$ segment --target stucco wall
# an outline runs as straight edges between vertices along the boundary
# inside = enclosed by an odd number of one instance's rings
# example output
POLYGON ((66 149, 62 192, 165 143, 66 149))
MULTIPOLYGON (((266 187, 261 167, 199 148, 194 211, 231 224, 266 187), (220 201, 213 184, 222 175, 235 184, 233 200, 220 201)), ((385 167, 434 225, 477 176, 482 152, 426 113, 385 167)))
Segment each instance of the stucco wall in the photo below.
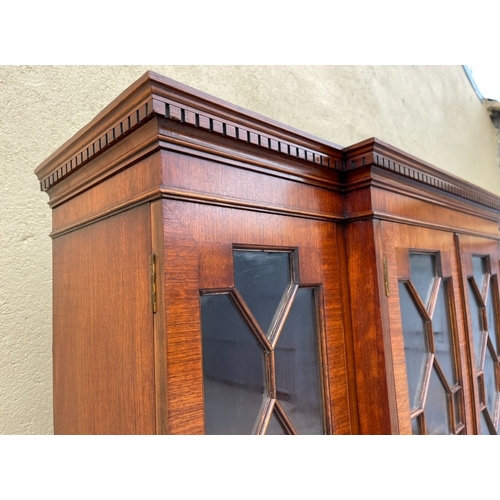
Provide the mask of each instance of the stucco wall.
POLYGON ((51 218, 47 195, 39 190, 38 182, 33 172, 37 165, 92 118, 117 95, 149 68, 211 94, 344 146, 375 136, 499 195, 500 189, 494 131, 487 113, 474 93, 461 67, 322 66, 310 67, 125 66, 97 67, 18 67, 0 66, 0 164, 2 175, 0 190, 0 268, 2 272, 0 283, 0 434, 52 434, 51 297, 51 218))

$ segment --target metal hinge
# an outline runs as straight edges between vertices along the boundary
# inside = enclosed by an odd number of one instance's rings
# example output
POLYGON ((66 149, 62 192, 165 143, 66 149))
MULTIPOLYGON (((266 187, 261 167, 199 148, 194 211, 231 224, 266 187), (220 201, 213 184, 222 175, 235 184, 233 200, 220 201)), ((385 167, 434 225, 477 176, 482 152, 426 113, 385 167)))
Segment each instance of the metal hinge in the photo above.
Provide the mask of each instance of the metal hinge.
POLYGON ((384 255, 383 260, 383 266, 384 278, 385 292, 387 297, 389 297, 390 293, 389 292, 389 287, 388 272, 387 259, 384 255))
POLYGON ((151 302, 152 312, 155 313, 157 312, 157 295, 156 272, 156 257, 154 254, 150 256, 150 278, 151 298, 151 302))

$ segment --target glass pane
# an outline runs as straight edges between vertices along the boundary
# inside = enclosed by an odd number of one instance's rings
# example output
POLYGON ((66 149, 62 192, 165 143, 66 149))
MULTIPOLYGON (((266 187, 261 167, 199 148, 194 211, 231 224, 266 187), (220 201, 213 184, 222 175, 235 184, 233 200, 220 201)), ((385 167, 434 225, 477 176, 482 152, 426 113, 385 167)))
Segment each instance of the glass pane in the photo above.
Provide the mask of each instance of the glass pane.
POLYGON ((275 350, 275 362, 277 397, 290 420, 299 434, 324 434, 323 421, 318 341, 317 337, 314 290, 310 288, 299 288, 293 303, 288 317, 278 340, 275 350))
POLYGON ((485 264, 485 259, 482 257, 474 256, 472 257, 473 271, 473 275, 479 290, 482 294, 483 279, 486 271, 485 264))
POLYGON ((266 435, 286 435, 286 433, 281 425, 278 420, 274 412, 271 415, 269 423, 266 431, 266 435))
POLYGON ((265 374, 264 355, 254 336, 233 302, 227 294, 201 296, 202 341, 205 408, 205 434, 250 434, 259 415, 264 401, 264 386, 265 374))
POLYGON ((470 307, 474 341, 474 348, 477 368, 481 370, 480 362, 482 338, 483 324, 481 309, 478 302, 472 285, 468 281, 470 307))
POLYGON ((244 251, 234 251, 234 261, 235 283, 236 287, 264 331, 268 330, 281 299, 288 285, 291 281, 290 270, 290 254, 286 252, 244 251))
POLYGON ((479 394, 479 401, 481 405, 485 404, 485 400, 484 395, 485 397, 484 390, 484 374, 485 373, 481 374, 477 377, 478 390, 479 394))
POLYGON ((427 434, 450 434, 450 429, 448 411, 448 400, 446 392, 434 368, 431 375, 426 403, 425 406, 426 426, 427 434))
POLYGON ((495 369, 495 361, 492 356, 491 349, 487 347, 486 352, 484 368, 484 378, 486 401, 486 405, 490 415, 493 419, 495 412, 498 389, 496 378, 495 369))
POLYGON ((435 354, 438 360, 440 366, 450 386, 454 386, 457 381, 456 376, 455 361, 452 346, 452 334, 449 311, 447 296, 446 283, 442 282, 438 294, 434 314, 432 320, 435 348, 435 354))
POLYGON ((481 428, 481 434, 484 435, 490 435, 491 433, 487 424, 484 414, 485 409, 484 411, 480 412, 481 428))
POLYGON ((405 353, 410 405, 412 409, 418 407, 420 403, 420 397, 428 353, 428 347, 427 338, 425 330, 425 323, 416 306, 407 288, 404 283, 400 282, 399 289, 405 353))
POLYGON ((410 254, 410 262, 411 280, 415 287, 423 303, 427 306, 434 279, 436 277, 435 260, 435 256, 431 254, 410 254))
POLYGON ((412 434, 415 435, 421 435, 421 429, 420 420, 420 416, 418 416, 411 420, 412 430, 412 434))
POLYGON ((494 348, 496 354, 498 355, 498 345, 497 343, 498 339, 497 324, 495 310, 495 304, 494 299, 495 295, 493 292, 493 288, 496 284, 495 280, 491 279, 490 284, 487 302, 486 306, 487 314, 488 328, 489 336, 494 348))
POLYGON ((461 392, 460 390, 456 392, 455 392, 453 397, 454 405, 455 426, 458 426, 461 422, 462 424, 461 411, 462 406, 461 401, 461 392))

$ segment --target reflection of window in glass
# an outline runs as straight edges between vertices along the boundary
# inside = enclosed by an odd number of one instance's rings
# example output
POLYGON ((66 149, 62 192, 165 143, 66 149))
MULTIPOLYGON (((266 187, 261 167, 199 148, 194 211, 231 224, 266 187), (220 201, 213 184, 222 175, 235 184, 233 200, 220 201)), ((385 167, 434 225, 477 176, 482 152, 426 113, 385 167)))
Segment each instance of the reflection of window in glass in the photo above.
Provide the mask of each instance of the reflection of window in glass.
POLYGON ((296 275, 297 255, 293 252, 254 250, 234 250, 235 289, 206 292, 201 294, 202 341, 205 408, 205 433, 210 434, 324 434, 324 428, 317 320, 317 288, 300 286, 296 275))
POLYGON ((462 421, 462 387, 458 380, 454 342, 451 299, 451 279, 443 279, 439 270, 438 254, 429 253, 409 253, 410 280, 399 282, 399 292, 408 387, 413 434, 454 434, 463 432, 465 427, 462 421))
POLYGON ((472 326, 472 346, 474 351, 475 369, 478 391, 481 430, 481 434, 497 434, 499 430, 500 394, 499 379, 500 362, 498 349, 497 292, 497 277, 490 274, 488 257, 472 256, 472 263, 473 274, 468 277, 469 306, 472 326))

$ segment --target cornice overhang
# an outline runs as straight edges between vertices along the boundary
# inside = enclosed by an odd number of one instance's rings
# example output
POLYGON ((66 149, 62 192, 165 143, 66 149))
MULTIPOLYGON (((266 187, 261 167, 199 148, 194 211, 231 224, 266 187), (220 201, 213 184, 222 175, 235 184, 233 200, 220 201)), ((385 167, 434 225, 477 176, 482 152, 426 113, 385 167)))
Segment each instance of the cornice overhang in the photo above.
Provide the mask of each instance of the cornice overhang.
MULTIPOLYGON (((147 72, 100 112, 97 116, 35 169, 42 191, 47 191, 150 121, 158 119, 157 139, 159 146, 163 139, 160 130, 166 122, 185 127, 185 135, 199 133, 212 134, 235 150, 238 143, 245 144, 246 151, 250 148, 263 157, 273 155, 279 161, 280 156, 301 164, 342 172, 347 180, 350 171, 369 166, 375 166, 449 194, 495 210, 500 210, 500 198, 486 190, 460 179, 376 138, 372 138, 342 149, 339 145, 324 140, 222 100, 170 79, 152 72, 147 72)), ((346 183, 345 191, 351 187, 346 183)))
POLYGON ((105 108, 90 122, 37 167, 35 172, 40 182, 41 190, 46 191, 88 163, 146 123, 155 118, 161 118, 212 133, 230 141, 240 141, 261 149, 334 170, 342 170, 342 158, 341 147, 245 109, 231 104, 153 72, 147 72, 105 108))
MULTIPOLYGON (((438 190, 483 206, 492 209, 500 211, 500 198, 494 194, 462 179, 458 178, 391 145, 376 138, 371 138, 343 149, 344 159, 343 169, 346 174, 350 171, 365 167, 375 166, 388 171, 393 172, 403 177, 438 190)), ((349 190, 349 185, 345 185, 346 190, 349 190)))

